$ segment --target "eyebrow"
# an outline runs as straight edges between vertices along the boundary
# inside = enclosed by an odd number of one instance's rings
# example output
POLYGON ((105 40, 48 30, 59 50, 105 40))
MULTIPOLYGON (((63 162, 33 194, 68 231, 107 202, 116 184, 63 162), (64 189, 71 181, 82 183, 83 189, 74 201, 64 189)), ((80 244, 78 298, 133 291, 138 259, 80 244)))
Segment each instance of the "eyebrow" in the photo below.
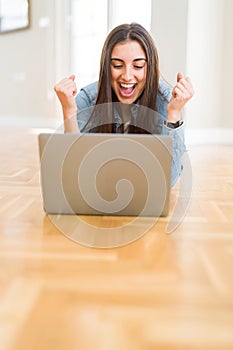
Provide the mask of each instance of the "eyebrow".
MULTIPOLYGON (((132 61, 134 62, 144 60, 142 61, 147 61, 147 59, 145 58, 136 58, 132 61)), ((111 61, 114 60, 122 62, 123 62, 125 61, 119 58, 111 58, 111 61)))

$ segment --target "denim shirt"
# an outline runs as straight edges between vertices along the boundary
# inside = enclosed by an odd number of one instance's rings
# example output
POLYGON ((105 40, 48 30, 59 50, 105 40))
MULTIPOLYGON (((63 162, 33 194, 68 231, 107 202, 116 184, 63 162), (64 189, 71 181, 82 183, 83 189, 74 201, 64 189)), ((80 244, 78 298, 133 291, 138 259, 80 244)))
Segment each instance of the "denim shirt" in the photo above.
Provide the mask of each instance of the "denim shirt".
MULTIPOLYGON (((160 118, 159 123, 159 133, 163 135, 167 135, 172 137, 173 141, 172 165, 171 180, 171 187, 175 184, 179 177, 183 168, 182 163, 182 156, 185 150, 184 135, 184 124, 174 129, 170 128, 166 125, 166 115, 167 117, 166 108, 168 103, 171 97, 172 90, 171 86, 162 79, 159 79, 159 87, 157 95, 156 107, 158 114, 160 118)), ((88 119, 89 115, 88 113, 81 113, 79 112, 84 111, 95 105, 97 95, 98 87, 98 82, 94 82, 82 88, 75 98, 78 109, 78 113, 77 118, 79 127, 82 132, 88 132, 84 127, 88 119)), ((114 114, 114 122, 118 123, 118 124, 122 123, 120 116, 114 114)))

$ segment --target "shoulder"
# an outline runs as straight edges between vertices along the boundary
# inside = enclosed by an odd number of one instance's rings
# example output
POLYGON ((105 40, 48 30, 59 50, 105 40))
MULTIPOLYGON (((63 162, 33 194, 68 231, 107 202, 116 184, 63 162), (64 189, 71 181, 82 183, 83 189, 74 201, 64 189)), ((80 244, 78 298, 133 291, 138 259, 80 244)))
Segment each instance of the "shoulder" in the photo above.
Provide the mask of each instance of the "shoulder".
POLYGON ((98 87, 98 81, 97 81, 95 82, 94 82, 80 89, 80 92, 85 92, 87 96, 88 96, 91 101, 95 101, 96 97, 97 97, 98 87))
POLYGON ((90 107, 94 105, 96 100, 98 89, 98 82, 96 81, 80 89, 79 93, 76 95, 75 99, 79 110, 90 107))

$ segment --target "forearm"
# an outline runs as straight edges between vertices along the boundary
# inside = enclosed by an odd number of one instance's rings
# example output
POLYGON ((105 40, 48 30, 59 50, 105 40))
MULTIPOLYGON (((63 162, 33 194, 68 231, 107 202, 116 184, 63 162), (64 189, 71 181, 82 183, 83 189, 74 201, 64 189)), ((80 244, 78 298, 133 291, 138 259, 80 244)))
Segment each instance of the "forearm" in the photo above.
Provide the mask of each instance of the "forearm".
POLYGON ((67 133, 78 133, 80 132, 77 121, 76 114, 75 116, 65 119, 64 120, 64 132, 67 133))
POLYGON ((70 77, 62 79, 61 81, 54 86, 54 89, 59 99, 62 106, 64 125, 64 131, 67 132, 71 132, 75 133, 80 131, 79 130, 77 120, 77 105, 75 100, 75 96, 77 92, 77 90, 75 82, 75 77, 76 76, 72 75, 70 77))
POLYGON ((77 121, 77 108, 75 108, 73 109, 68 111, 68 110, 63 109, 63 113, 64 127, 64 131, 67 133, 76 133, 80 132, 77 121))
POLYGON ((175 123, 179 121, 181 117, 179 116, 181 115, 180 111, 176 112, 177 111, 169 111, 167 108, 167 116, 166 121, 169 123, 175 123))

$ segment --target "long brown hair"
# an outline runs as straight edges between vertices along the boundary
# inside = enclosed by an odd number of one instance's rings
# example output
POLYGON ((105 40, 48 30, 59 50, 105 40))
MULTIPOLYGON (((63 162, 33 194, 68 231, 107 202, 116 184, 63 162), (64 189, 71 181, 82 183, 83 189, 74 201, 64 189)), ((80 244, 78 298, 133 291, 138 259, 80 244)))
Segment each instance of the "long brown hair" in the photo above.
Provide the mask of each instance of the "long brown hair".
MULTIPOLYGON (((115 101, 115 95, 111 86, 111 55, 114 47, 119 43, 132 40, 137 41, 141 46, 145 53, 147 61, 147 67, 145 87, 140 97, 140 105, 156 111, 156 102, 159 80, 159 62, 157 50, 150 34, 144 27, 137 23, 133 23, 129 24, 123 24, 116 27, 108 34, 103 47, 100 62, 100 67, 96 105, 105 104, 111 107, 111 103, 115 101)), ((114 132, 111 126, 112 122, 112 113, 108 111, 107 115, 111 115, 111 121, 109 117, 107 124, 96 126, 94 132, 114 132)), ((97 116, 93 112, 88 123, 97 116)), ((135 132, 132 129, 131 132, 135 132)))

